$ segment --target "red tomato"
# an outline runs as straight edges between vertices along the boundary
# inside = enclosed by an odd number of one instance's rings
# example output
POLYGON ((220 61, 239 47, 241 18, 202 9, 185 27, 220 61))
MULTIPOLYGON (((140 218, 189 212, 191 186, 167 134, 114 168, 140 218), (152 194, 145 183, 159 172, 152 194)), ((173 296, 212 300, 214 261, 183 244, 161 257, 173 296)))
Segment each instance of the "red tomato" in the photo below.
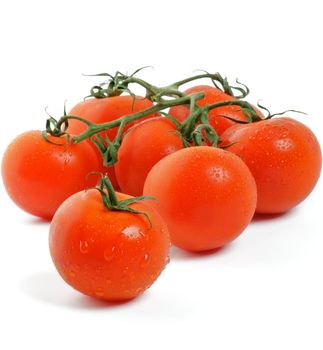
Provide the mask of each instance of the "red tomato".
MULTIPOLYGON (((209 122, 220 136, 226 129, 235 124, 235 122, 221 116, 222 115, 241 121, 245 121, 246 119, 240 107, 235 105, 230 106, 225 106, 213 109, 209 113, 209 122)), ((204 92, 205 96, 201 99, 196 102, 200 106, 204 106, 212 104, 219 102, 236 100, 237 99, 214 87, 205 85, 201 85, 190 88, 185 91, 186 94, 198 93, 199 92, 204 92)), ((189 113, 189 109, 182 105, 171 107, 168 113, 179 121, 182 122, 188 117, 189 113)), ((264 117, 260 110, 254 107, 260 117, 264 117)))
POLYGON ((305 199, 313 189, 319 178, 321 167, 321 152, 319 144, 315 136, 310 129, 303 124, 291 118, 275 118, 245 125, 236 125, 227 130, 222 136, 223 145, 234 143, 227 150, 239 155, 248 166, 255 178, 258 192, 257 213, 279 213, 287 211, 305 199))
MULTIPOLYGON (((153 106, 153 103, 149 100, 139 96, 134 100, 132 96, 123 95, 121 96, 110 97, 98 99, 88 99, 81 102, 72 108, 68 114, 84 118, 94 123, 98 124, 112 121, 126 115, 132 114, 149 108, 153 106)), ((83 123, 77 120, 70 119, 69 124, 68 131, 73 134, 77 135, 86 130, 86 124, 83 123)), ((101 172, 107 173, 115 189, 119 189, 115 174, 114 166, 109 167, 102 167, 101 172)), ((100 134, 103 136, 108 135, 111 141, 115 138, 118 128, 114 128, 100 134)), ((102 158, 101 154, 94 145, 99 161, 102 162, 102 158)), ((137 123, 137 122, 129 123, 125 128, 125 130, 137 123)), ((153 114, 144 118, 150 118, 154 116, 153 114)), ((141 118, 138 122, 139 122, 143 120, 141 118)))
MULTIPOLYGON (((104 207, 100 194, 97 190, 92 189, 74 194, 63 203, 57 211, 51 223, 49 241, 51 256, 58 271, 64 280, 75 289, 89 296, 110 301, 129 299, 136 297, 149 287, 157 278, 165 267, 169 260, 168 255, 170 243, 167 226, 158 214, 142 202, 138 202, 131 205, 133 209, 145 212, 150 217, 151 225, 145 216, 124 211, 112 211, 104 207)), ((118 200, 122 200, 131 197, 117 193, 118 200)))
POLYGON ((142 195, 145 180, 150 170, 159 160, 176 151, 183 148, 183 143, 178 133, 176 133, 176 126, 171 121, 164 117, 158 117, 146 120, 141 123, 137 124, 133 127, 125 134, 120 148, 118 154, 118 161, 115 166, 117 181, 121 188, 122 192, 135 196, 142 195))
POLYGON ((41 217, 45 219, 51 219, 59 205, 67 198, 74 193, 88 187, 94 186, 97 181, 97 177, 93 176, 85 177, 90 172, 99 170, 99 164, 97 158, 93 149, 88 142, 82 142, 78 144, 67 143, 66 136, 59 138, 48 135, 49 140, 58 144, 53 144, 44 140, 40 131, 29 131, 22 134, 12 141, 5 152, 2 161, 2 176, 5 187, 10 197, 20 208, 33 215, 41 217))
POLYGON ((206 146, 201 146, 182 149, 160 160, 152 169, 148 175, 144 187, 144 194, 154 196, 157 201, 148 201, 152 206, 157 209, 167 223, 173 244, 186 250, 199 251, 214 249, 222 246, 228 243, 238 236, 246 227, 253 216, 256 204, 256 187, 255 182, 248 168, 240 158, 231 153, 224 150, 206 146))

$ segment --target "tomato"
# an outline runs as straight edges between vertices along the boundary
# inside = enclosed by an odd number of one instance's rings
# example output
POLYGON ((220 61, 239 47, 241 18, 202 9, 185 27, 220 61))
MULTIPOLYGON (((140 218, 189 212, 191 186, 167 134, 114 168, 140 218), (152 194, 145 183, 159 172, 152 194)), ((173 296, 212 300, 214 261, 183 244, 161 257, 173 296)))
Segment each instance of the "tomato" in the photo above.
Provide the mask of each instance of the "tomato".
POLYGON ((225 245, 237 237, 246 227, 254 214, 256 203, 256 187, 255 182, 248 168, 240 158, 231 153, 224 150, 206 146, 201 146, 182 149, 162 159, 152 168, 147 177, 144 187, 144 195, 150 195, 156 198, 156 201, 149 201, 150 205, 157 209, 168 225, 172 243, 181 248, 192 251, 199 251, 215 249, 225 245))
MULTIPOLYGON (((68 114, 84 118, 94 123, 98 124, 112 121, 126 115, 132 114, 149 108, 153 106, 153 103, 149 100, 139 96, 134 100, 132 96, 123 95, 121 96, 110 97, 98 99, 88 99, 81 102, 72 108, 68 114)), ((73 134, 77 135, 86 130, 86 124, 74 119, 70 119, 69 124, 68 131, 73 134)), ((114 166, 102 167, 101 172, 108 173, 110 179, 115 189, 119 189, 115 174, 114 166)), ((104 137, 106 135, 112 140, 115 138, 118 128, 114 128, 100 134, 104 137)), ((102 158, 101 154, 97 149, 95 145, 94 147, 98 158, 102 163, 102 158)), ((138 122, 134 122, 127 125, 124 130, 126 130, 131 126, 138 122)), ((144 118, 149 118, 155 116, 152 114, 144 118)))
MULTIPOLYGON (((235 122, 228 119, 221 115, 232 118, 241 121, 245 121, 246 118, 242 111, 240 107, 236 105, 229 106, 223 106, 218 108, 212 109, 209 113, 209 122, 220 136, 226 129, 235 124, 235 122)), ((185 91, 186 94, 198 93, 199 92, 204 92, 205 96, 201 99, 197 101, 198 106, 203 106, 225 101, 233 101, 237 99, 214 87, 205 85, 201 85, 190 88, 185 91)), ((178 120, 178 121, 182 122, 189 116, 189 110, 186 106, 181 105, 170 108, 169 114, 178 120)), ((254 107, 257 113, 260 117, 264 117, 260 110, 254 107)))
POLYGON ((121 188, 122 192, 135 196, 142 195, 145 180, 150 170, 159 160, 176 151, 183 148, 183 143, 180 136, 176 131, 176 125, 165 117, 158 117, 146 120, 132 127, 124 136, 118 154, 118 161, 115 166, 117 181, 121 188))
POLYGON ((312 131, 303 124, 293 119, 283 117, 270 119, 245 125, 237 125, 230 128, 222 135, 223 145, 232 144, 228 150, 240 156, 250 169, 256 181, 258 193, 257 213, 282 213, 294 207, 306 198, 313 189, 319 178, 321 167, 321 151, 318 141, 312 131))
MULTIPOLYGON (((74 194, 63 203, 57 211, 51 223, 49 241, 51 256, 58 271, 64 280, 75 289, 89 296, 110 301, 124 300, 136 297, 149 287, 157 278, 165 267, 169 260, 168 255, 170 243, 166 224, 157 213, 142 202, 137 202, 129 206, 133 209, 145 212, 149 217, 151 224, 144 215, 121 211, 111 211, 104 206, 99 192, 94 189, 74 194)), ((118 200, 130 198, 126 195, 117 193, 118 200)))
POLYGON ((73 144, 67 141, 65 136, 59 138, 48 135, 48 140, 59 144, 55 144, 45 141, 40 131, 29 131, 22 134, 12 141, 5 152, 2 161, 2 177, 6 190, 11 198, 20 208, 33 215, 47 219, 51 219, 59 205, 67 198, 74 193, 88 187, 94 186, 97 181, 97 177, 93 176, 85 177, 90 172, 99 170, 99 164, 97 158, 93 149, 88 142, 82 142, 78 144, 73 144))

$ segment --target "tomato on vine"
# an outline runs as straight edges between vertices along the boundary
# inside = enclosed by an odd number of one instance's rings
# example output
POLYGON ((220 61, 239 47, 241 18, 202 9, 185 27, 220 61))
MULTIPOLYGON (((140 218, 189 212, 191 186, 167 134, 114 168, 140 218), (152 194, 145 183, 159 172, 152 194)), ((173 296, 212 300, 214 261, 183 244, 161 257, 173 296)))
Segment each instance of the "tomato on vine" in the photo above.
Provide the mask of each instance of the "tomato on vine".
POLYGON ((71 286, 82 293, 95 298, 111 301, 131 299, 143 293, 158 277, 169 261, 168 255, 170 244, 167 226, 158 213, 142 202, 143 197, 135 198, 119 193, 115 193, 108 179, 104 177, 99 188, 76 193, 65 201, 58 209, 51 223, 49 239, 50 252, 54 263, 61 277, 71 286))
MULTIPOLYGON (((96 124, 106 123, 124 116, 145 110, 153 106, 153 103, 149 100, 140 96, 120 95, 122 96, 116 96, 93 99, 87 99, 77 104, 70 110, 68 114, 80 117, 96 124)), ((81 133, 86 130, 86 125, 78 120, 71 119, 69 122, 69 132, 76 135, 81 133)), ((106 133, 110 140, 114 139, 117 133, 117 128, 111 128, 106 133)), ((135 123, 136 122, 128 124, 124 131, 135 123)), ((155 115, 153 114, 145 118, 153 117, 155 115)))
POLYGON ((143 194, 155 197, 157 201, 149 201, 150 205, 158 211, 167 223, 172 243, 181 248, 192 251, 201 251, 215 249, 227 244, 238 236, 248 225, 255 211, 257 193, 254 179, 244 162, 234 154, 218 148, 203 146, 182 149, 169 155, 158 162, 151 170, 146 179, 143 194))
POLYGON ((165 117, 156 117, 144 121, 133 126, 124 136, 118 154, 118 161, 115 166, 117 181, 122 191, 133 196, 137 196, 142 194, 145 180, 150 170, 159 160, 172 153, 184 147, 182 138, 175 124, 165 117))
POLYGON ((54 137, 48 134, 45 141, 41 131, 29 131, 20 135, 11 142, 4 154, 1 168, 4 185, 9 196, 20 208, 31 214, 48 220, 52 218, 56 210, 63 201, 71 195, 85 188, 96 184, 96 179, 92 176, 87 177, 88 173, 99 170, 100 166, 94 150, 88 142, 82 142, 78 144, 73 144, 68 136, 54 137))
MULTIPOLYGON (((132 114, 149 108, 154 105, 151 101, 140 96, 135 96, 123 95, 121 96, 114 96, 102 98, 95 98, 87 99, 77 104, 69 111, 68 115, 78 116, 96 124, 105 123, 117 119, 126 115, 132 114)), ((68 131, 73 134, 78 135, 86 130, 86 125, 80 121, 72 118, 69 122, 68 131)), ((116 179, 114 167, 106 167, 102 166, 101 172, 107 172, 116 189, 118 186, 116 179)), ((117 132, 117 128, 112 128, 101 133, 103 137, 108 136, 111 141, 116 137, 117 132)), ((102 156, 95 147, 99 161, 102 163, 102 156)), ((126 126, 125 130, 135 123, 130 124, 126 126)), ((153 114, 147 117, 147 118, 155 116, 153 114)))
POLYGON ((256 212, 261 213, 282 213, 292 208, 304 200, 313 189, 319 178, 322 162, 322 158, 320 146, 314 134, 308 127, 294 119, 285 117, 279 117, 252 123, 233 126, 226 131, 221 137, 223 146, 228 145, 227 150, 236 154, 247 164, 255 179, 257 186, 258 198, 256 212))

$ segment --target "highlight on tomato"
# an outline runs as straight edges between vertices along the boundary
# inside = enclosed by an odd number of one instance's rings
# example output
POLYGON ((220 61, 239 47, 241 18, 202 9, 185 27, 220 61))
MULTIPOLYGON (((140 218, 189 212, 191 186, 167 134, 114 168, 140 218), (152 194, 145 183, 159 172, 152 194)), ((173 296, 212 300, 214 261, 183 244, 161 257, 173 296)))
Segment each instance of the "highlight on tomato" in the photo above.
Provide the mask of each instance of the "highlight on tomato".
MULTIPOLYGON (((228 106, 223 106, 212 109, 208 114, 208 118, 210 123, 217 133, 220 136, 226 129, 235 124, 236 123, 228 118, 231 118, 240 121, 246 121, 247 119, 240 106, 234 105, 226 105, 228 106)), ((215 87, 207 85, 198 85, 185 90, 184 94, 190 94, 202 92, 206 95, 201 99, 196 102, 200 106, 204 106, 209 105, 220 102, 227 101, 235 101, 238 99, 230 95, 215 87)), ((169 114, 180 122, 183 122, 189 115, 189 107, 182 105, 178 105, 180 106, 170 107, 169 114)), ((253 107, 260 118, 264 118, 262 112, 254 106, 253 107)))
POLYGON ((281 213, 289 210, 303 201, 311 192, 319 179, 322 163, 322 157, 319 142, 311 130, 299 121, 286 117, 278 117, 253 123, 236 125, 228 129, 221 137, 223 146, 230 145, 226 149, 238 155, 248 166, 256 181, 258 197, 256 212, 261 213, 281 213))
POLYGON ((3 183, 8 194, 15 204, 25 211, 31 214, 45 219, 50 220, 61 203, 71 195, 79 191, 96 184, 97 179, 90 176, 86 178, 88 172, 97 171, 101 168, 93 148, 88 142, 82 142, 78 144, 73 144, 70 137, 66 135, 59 137, 54 137, 48 134, 46 141, 41 131, 29 131, 20 135, 13 140, 6 150, 3 157, 1 167, 3 183))
POLYGON ((131 299, 141 294, 154 283, 169 261, 168 257, 170 242, 167 226, 158 213, 143 202, 144 197, 136 198, 119 193, 115 193, 108 178, 103 178, 99 188, 76 193, 65 201, 58 209, 51 223, 49 239, 50 252, 57 270, 63 279, 73 288, 86 295, 108 301, 117 301, 131 299))
POLYGON ((151 170, 146 179, 143 194, 156 197, 156 201, 149 201, 149 204, 159 212, 166 222, 168 226, 172 243, 181 248, 191 251, 203 251, 218 248, 227 244, 240 235, 252 219, 255 210, 257 193, 254 179, 245 163, 237 156, 222 149, 205 146, 186 148, 175 152, 160 160, 151 170))
POLYGON ((165 117, 160 116, 154 118, 148 119, 130 128, 123 138, 118 154, 118 161, 115 166, 117 181, 122 191, 133 196, 137 196, 142 195, 145 180, 150 170, 159 160, 172 153, 184 147, 183 142, 175 124, 165 117))

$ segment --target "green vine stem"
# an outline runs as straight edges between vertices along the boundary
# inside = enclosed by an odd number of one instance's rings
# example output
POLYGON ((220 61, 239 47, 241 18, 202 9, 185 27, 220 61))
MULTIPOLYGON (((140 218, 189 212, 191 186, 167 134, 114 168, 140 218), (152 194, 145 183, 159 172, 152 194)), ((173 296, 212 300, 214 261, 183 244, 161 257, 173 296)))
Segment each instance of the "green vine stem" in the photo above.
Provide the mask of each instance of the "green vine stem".
POLYGON ((204 93, 197 93, 193 94, 187 95, 186 96, 171 100, 163 100, 151 107, 142 111, 124 116, 114 120, 106 123, 96 124, 89 121, 83 118, 75 116, 69 115, 65 115, 59 119, 56 123, 51 118, 51 128, 47 130, 50 133, 55 136, 60 136, 61 131, 64 126, 64 134, 66 127, 65 129, 66 122, 70 119, 76 119, 86 124, 87 128, 84 132, 72 138, 73 143, 77 143, 82 141, 100 132, 105 131, 112 128, 119 127, 122 123, 125 125, 140 119, 151 114, 153 114, 173 106, 189 104, 192 98, 196 100, 200 99, 204 97, 204 93))
MULTIPOLYGON (((103 155, 104 165, 113 165, 117 160, 117 153, 121 144, 122 132, 127 124, 131 123, 151 114, 162 111, 167 108, 179 105, 191 105, 192 101, 196 101, 204 97, 204 93, 196 93, 170 100, 163 100, 157 104, 145 110, 135 113, 127 115, 109 122, 98 124, 93 123, 83 118, 69 115, 65 115, 57 121, 51 117, 51 123, 47 123, 47 132, 54 136, 60 136, 66 133, 66 127, 69 119, 75 119, 85 123, 88 128, 80 134, 72 137, 72 143, 78 143, 86 139, 91 138, 103 155), (114 140, 112 141, 107 138, 103 138, 99 133, 116 127, 120 127, 114 140)), ((247 122, 260 119, 251 105, 245 101, 235 100, 237 101, 225 101, 202 107, 195 105, 190 115, 183 123, 178 126, 178 130, 182 136, 184 145, 189 145, 190 140, 198 142, 199 136, 193 136, 194 131, 198 123, 202 121, 206 137, 212 145, 216 146, 219 139, 215 131, 208 122, 207 114, 210 110, 228 105, 236 105, 241 107, 246 116, 247 122)), ((198 129, 194 132, 201 134, 201 130, 198 129)))
POLYGON ((135 76, 134 75, 142 69, 139 69, 129 76, 117 71, 114 76, 109 73, 103 73, 92 75, 93 76, 101 76, 110 78, 101 84, 92 87, 90 93, 87 97, 102 98, 116 96, 126 92, 135 97, 134 93, 130 90, 129 85, 132 84, 136 84, 142 87, 146 90, 146 97, 154 102, 159 102, 163 96, 174 97, 182 97, 186 95, 178 89, 182 86, 189 82, 205 78, 209 78, 215 87, 223 91, 229 95, 239 99, 246 97, 250 91, 246 85, 242 84, 236 80, 237 84, 241 85, 240 87, 236 86, 231 86, 228 82, 227 78, 223 78, 220 73, 211 74, 207 72, 184 79, 163 87, 159 88, 135 76), (239 91, 240 95, 234 95, 235 90, 239 91))
POLYGON ((201 124, 197 126, 192 134, 193 141, 196 146, 200 146, 204 144, 205 138, 203 135, 203 130, 206 134, 206 137, 208 141, 209 141, 211 146, 217 147, 218 144, 220 139, 216 132, 215 132, 213 127, 209 124, 201 124))
MULTIPOLYGON (((66 132, 64 126, 64 132, 61 131, 61 127, 65 125, 66 121, 70 119, 76 119, 83 122, 88 126, 86 130, 80 134, 72 138, 72 143, 78 143, 100 132, 117 127, 123 124, 123 126, 138 120, 150 114, 152 114, 174 106, 188 104, 193 95, 197 99, 204 97, 203 92, 190 95, 172 100, 164 100, 158 104, 157 104, 152 107, 142 111, 124 116, 109 122, 98 124, 93 123, 83 118, 70 115, 66 115, 60 118, 55 125, 55 127, 46 131, 55 136, 59 136, 66 132)), ((188 125, 189 129, 194 128, 197 122, 198 117, 205 111, 209 112, 211 110, 220 107, 231 105, 239 106, 242 108, 249 120, 248 122, 261 120, 253 108, 248 102, 236 100, 238 101, 225 101, 202 107, 200 107, 191 114, 182 124, 182 130, 188 125)))
POLYGON ((187 147, 193 143, 197 145, 202 144, 206 138, 212 146, 217 146, 219 138, 215 131, 210 124, 208 120, 208 114, 210 110, 220 107, 236 105, 241 107, 242 112, 246 115, 246 122, 254 121, 258 121, 259 117, 254 109, 248 102, 237 99, 233 100, 220 102, 204 106, 200 106, 196 103, 205 96, 203 92, 188 94, 179 91, 180 86, 195 80, 209 77, 218 89, 217 83, 221 84, 222 90, 234 96, 233 89, 239 90, 242 95, 248 94, 249 90, 246 86, 244 91, 241 87, 231 87, 226 78, 223 78, 219 73, 211 74, 207 72, 184 79, 163 87, 157 87, 139 78, 134 76, 140 69, 129 76, 125 75, 120 72, 116 72, 114 76, 108 73, 99 74, 96 76, 106 76, 111 79, 107 82, 102 84, 92 91, 97 98, 112 96, 117 96, 124 92, 131 94, 135 99, 136 97, 130 89, 128 84, 136 84, 146 88, 146 94, 155 104, 151 107, 142 111, 124 116, 106 123, 96 124, 77 116, 67 115, 64 107, 64 115, 58 120, 51 117, 46 121, 46 132, 54 136, 60 136, 64 134, 68 134, 68 120, 75 119, 87 125, 86 130, 78 135, 72 137, 72 143, 78 143, 90 137, 103 156, 104 165, 111 166, 117 161, 117 154, 121 144, 122 138, 122 134, 126 125, 141 119, 151 114, 159 113, 165 115, 174 122, 183 141, 184 146, 187 147), (177 122, 169 115, 164 110, 179 105, 183 105, 190 109, 190 113, 187 119, 182 123, 177 122), (110 140, 107 136, 103 137, 99 133, 118 127, 118 131, 114 140, 110 140))

